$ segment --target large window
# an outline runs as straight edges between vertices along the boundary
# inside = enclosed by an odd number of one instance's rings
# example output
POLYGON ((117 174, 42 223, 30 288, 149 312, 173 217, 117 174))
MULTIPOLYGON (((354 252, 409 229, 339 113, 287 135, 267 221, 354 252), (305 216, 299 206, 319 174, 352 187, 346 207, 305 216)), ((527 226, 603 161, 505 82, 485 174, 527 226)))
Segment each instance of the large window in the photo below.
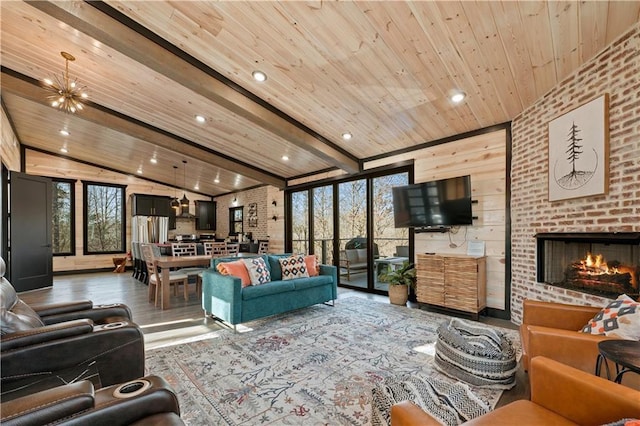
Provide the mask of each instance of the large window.
POLYGON ((125 244, 126 235, 125 208, 125 186, 90 182, 83 182, 84 208, 84 254, 122 253, 126 251, 125 244))
POLYGON ((55 256, 69 255, 71 256, 75 255, 75 180, 70 180, 52 179, 53 192, 52 203, 52 254, 55 256))
POLYGON ((300 192, 291 193, 291 203, 292 233, 292 249, 293 253, 309 253, 309 197, 307 190, 300 192))

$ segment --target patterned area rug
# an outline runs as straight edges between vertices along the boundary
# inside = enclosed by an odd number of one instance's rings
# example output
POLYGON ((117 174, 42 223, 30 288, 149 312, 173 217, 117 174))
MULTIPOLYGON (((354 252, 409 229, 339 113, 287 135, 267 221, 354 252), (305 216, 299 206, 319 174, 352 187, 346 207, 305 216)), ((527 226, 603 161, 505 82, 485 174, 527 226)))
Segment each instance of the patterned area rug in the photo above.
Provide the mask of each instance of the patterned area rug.
MULTIPOLYGON (((161 375, 170 382, 178 394, 183 420, 190 425, 366 425, 372 424, 372 389, 388 378, 410 375, 428 376, 451 383, 457 382, 437 371, 433 359, 437 327, 451 317, 424 311, 352 297, 337 300, 335 307, 320 305, 244 324, 246 332, 238 333, 228 330, 212 333, 204 340, 147 351, 147 369, 149 373, 161 375)), ((492 409, 501 395, 501 390, 471 388, 474 395, 492 409)), ((518 349, 520 342, 516 331, 501 329, 518 349)))

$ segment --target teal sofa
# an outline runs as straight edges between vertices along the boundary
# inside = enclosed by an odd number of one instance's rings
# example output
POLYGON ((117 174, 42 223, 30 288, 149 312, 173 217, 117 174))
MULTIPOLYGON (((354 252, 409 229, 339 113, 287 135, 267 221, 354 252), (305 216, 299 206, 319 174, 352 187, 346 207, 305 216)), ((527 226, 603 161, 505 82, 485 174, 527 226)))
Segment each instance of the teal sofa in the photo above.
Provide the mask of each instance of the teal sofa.
POLYGON ((204 271, 202 277, 202 306, 206 316, 212 315, 234 326, 257 319, 285 312, 335 300, 337 296, 337 267, 329 265, 320 265, 319 276, 300 278, 289 280, 282 280, 282 273, 278 259, 287 255, 262 255, 270 270, 271 281, 262 285, 242 287, 240 278, 229 275, 221 275, 216 268, 218 263, 228 261, 238 260, 238 258, 220 258, 212 259, 210 268, 204 271))

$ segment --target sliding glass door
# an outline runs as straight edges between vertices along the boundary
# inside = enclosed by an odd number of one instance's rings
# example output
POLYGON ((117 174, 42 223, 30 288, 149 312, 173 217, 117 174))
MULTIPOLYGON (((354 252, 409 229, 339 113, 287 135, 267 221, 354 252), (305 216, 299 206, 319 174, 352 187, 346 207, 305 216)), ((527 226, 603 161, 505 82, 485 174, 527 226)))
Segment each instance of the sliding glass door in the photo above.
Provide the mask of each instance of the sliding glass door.
POLYGON ((296 253, 315 253, 322 263, 336 265, 339 269, 339 279, 342 286, 380 293, 386 293, 388 287, 387 283, 378 283, 377 277, 386 267, 397 268, 405 260, 410 260, 413 253, 408 230, 394 228, 392 187, 412 183, 413 165, 387 170, 378 170, 368 175, 300 188, 288 191, 289 213, 286 248, 296 253))

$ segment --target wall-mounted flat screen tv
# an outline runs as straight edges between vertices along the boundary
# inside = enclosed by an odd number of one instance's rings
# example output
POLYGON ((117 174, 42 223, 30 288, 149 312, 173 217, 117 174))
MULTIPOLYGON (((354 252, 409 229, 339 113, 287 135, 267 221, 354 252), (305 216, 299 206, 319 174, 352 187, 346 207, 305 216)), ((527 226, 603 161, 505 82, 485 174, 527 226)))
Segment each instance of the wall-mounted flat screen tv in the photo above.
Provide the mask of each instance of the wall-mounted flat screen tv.
POLYGON ((469 175, 452 178, 444 179, 392 188, 395 228, 413 227, 417 228, 438 227, 446 227, 472 224, 471 180, 469 175))

